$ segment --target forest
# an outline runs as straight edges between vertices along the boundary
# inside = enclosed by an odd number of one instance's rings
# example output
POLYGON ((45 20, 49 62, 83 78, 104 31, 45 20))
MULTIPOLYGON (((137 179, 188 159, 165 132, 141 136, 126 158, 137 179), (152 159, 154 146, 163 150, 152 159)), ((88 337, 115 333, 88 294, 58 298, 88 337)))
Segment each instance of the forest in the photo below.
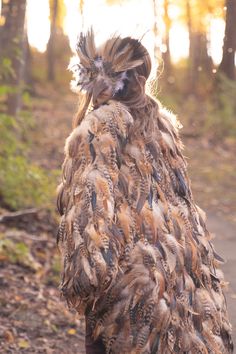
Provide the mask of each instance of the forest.
MULTIPOLYGON (((236 288, 235 273, 236 257, 233 251, 235 246, 236 200, 236 0, 43 0, 1 0, 0 5, 0 287, 0 351, 5 353, 83 353, 84 322, 59 299, 60 259, 56 244, 56 236, 59 217, 56 208, 56 189, 60 179, 65 139, 69 134, 80 97, 70 91, 71 74, 66 69, 75 51, 75 41, 79 33, 93 27, 96 34, 105 40, 115 32, 141 39, 151 53, 153 64, 153 74, 148 86, 150 93, 170 110, 177 114, 183 126, 181 133, 185 146, 185 155, 188 159, 189 171, 196 202, 207 211, 210 231, 216 235, 215 245, 228 261, 224 267, 226 278, 230 283, 227 295, 233 325, 236 325, 236 288)), ((235 328, 232 336, 236 339, 235 328)))

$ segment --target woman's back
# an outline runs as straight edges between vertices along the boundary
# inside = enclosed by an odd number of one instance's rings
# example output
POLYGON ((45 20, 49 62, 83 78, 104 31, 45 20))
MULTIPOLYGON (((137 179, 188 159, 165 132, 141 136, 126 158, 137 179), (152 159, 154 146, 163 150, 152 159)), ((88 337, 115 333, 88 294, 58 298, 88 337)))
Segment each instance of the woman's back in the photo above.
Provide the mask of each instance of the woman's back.
POLYGON ((103 343, 104 353, 232 353, 231 328, 227 317, 225 300, 222 291, 224 283, 222 274, 218 267, 222 260, 215 252, 210 242, 211 237, 205 226, 204 214, 194 203, 186 171, 186 163, 182 155, 182 144, 178 135, 178 124, 173 116, 162 108, 142 90, 144 86, 145 70, 132 69, 135 73, 126 72, 124 79, 130 81, 107 100, 103 100, 113 91, 107 88, 108 80, 103 87, 100 76, 101 95, 96 97, 94 110, 81 119, 79 124, 73 131, 66 144, 66 157, 63 168, 63 181, 59 189, 58 202, 62 217, 57 240, 64 259, 64 269, 61 288, 65 297, 81 314, 85 314, 90 336, 95 343, 100 338, 103 343), (140 83, 139 100, 135 99, 137 94, 131 84, 133 76, 140 83), (122 92, 126 88, 127 96, 122 92))

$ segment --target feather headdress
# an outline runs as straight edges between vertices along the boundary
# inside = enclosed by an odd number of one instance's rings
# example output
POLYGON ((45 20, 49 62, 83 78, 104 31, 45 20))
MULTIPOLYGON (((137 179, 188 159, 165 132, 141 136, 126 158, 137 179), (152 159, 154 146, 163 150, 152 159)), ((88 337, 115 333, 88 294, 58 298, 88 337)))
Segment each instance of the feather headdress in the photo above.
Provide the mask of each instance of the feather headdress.
POLYGON ((112 97, 114 96, 123 89, 127 80, 129 80, 129 71, 142 65, 148 53, 139 40, 130 38, 131 37, 122 38, 118 36, 111 38, 98 48, 95 47, 94 33, 92 29, 85 34, 81 33, 76 48, 77 56, 72 58, 69 66, 69 70, 73 71, 74 79, 72 83, 72 89, 76 91, 81 90, 81 89, 89 93, 92 93, 94 87, 99 80, 101 90, 99 94, 103 91, 107 90, 112 97))

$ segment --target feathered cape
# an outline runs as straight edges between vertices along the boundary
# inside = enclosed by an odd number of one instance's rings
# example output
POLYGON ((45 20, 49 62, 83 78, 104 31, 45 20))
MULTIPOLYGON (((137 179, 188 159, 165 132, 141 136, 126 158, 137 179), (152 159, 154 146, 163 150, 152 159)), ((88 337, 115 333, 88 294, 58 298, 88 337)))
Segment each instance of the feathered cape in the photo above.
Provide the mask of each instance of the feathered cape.
POLYGON ((144 131, 138 136, 132 134, 133 118, 125 106, 115 101, 111 101, 88 114, 67 140, 65 150, 66 156, 63 167, 63 181, 59 188, 58 202, 62 217, 58 235, 58 242, 64 261, 64 268, 61 287, 63 295, 79 312, 87 316, 95 338, 102 337, 108 353, 116 354, 161 353, 212 353, 217 354, 232 353, 231 328, 226 311, 226 305, 222 289, 224 283, 222 273, 218 268, 221 259, 215 252, 210 242, 210 235, 204 223, 204 213, 194 204, 186 171, 186 163, 181 152, 182 147, 175 118, 162 108, 155 118, 152 134, 147 137, 144 131))

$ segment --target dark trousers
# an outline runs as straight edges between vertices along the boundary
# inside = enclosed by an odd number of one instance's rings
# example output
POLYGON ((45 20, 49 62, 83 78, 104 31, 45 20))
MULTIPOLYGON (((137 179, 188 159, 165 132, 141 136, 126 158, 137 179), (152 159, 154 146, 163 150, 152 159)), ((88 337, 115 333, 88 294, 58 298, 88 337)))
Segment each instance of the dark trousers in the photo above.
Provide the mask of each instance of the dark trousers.
POLYGON ((86 333, 85 342, 86 354, 106 354, 105 346, 104 345, 101 339, 102 338, 99 338, 95 340, 92 337, 92 331, 88 324, 87 319, 86 320, 86 333))

